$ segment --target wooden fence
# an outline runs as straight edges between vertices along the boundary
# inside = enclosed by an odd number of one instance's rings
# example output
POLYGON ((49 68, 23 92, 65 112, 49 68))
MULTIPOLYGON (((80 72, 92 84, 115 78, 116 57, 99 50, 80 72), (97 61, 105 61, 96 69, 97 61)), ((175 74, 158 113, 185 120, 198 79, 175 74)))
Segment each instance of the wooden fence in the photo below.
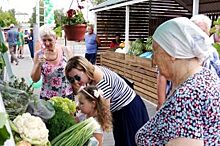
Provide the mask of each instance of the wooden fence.
POLYGON ((156 104, 157 102, 157 88, 156 77, 157 75, 156 70, 157 69, 152 67, 152 63, 151 59, 147 59, 138 57, 133 55, 129 55, 113 52, 108 51, 104 53, 101 53, 100 57, 100 61, 101 65, 105 66, 119 74, 134 82, 134 87, 137 93, 144 98, 156 104))

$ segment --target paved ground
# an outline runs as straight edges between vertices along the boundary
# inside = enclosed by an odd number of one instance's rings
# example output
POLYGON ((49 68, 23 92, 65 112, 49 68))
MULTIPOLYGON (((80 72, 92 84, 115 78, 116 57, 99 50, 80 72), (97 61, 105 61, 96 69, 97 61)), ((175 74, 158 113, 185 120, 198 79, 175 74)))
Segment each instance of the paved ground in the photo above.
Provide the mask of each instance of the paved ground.
MULTIPOLYGON (((19 61, 19 65, 15 66, 17 65, 11 64, 11 65, 13 73, 18 77, 24 77, 27 82, 29 82, 30 76, 31 71, 33 66, 33 62, 30 56, 29 50, 27 45, 25 45, 25 48, 24 59, 20 59, 19 61)), ((114 144, 114 142, 112 132, 108 133, 105 133, 104 138, 104 146, 113 146, 114 144)), ((148 110, 148 112, 151 118, 155 113, 156 109, 155 105, 150 102, 149 102, 145 100, 145 104, 148 110)), ((35 89, 35 93, 39 93, 39 89, 37 89, 36 91, 35 89)), ((80 47, 76 49, 78 49, 78 53, 80 53, 80 47)), ((73 43, 68 43, 68 45, 75 44, 73 43)), ((64 44, 63 41, 61 41, 59 42, 64 44)), ((72 47, 71 45, 70 47, 72 47)), ((81 49, 83 49, 82 47, 81 49)))

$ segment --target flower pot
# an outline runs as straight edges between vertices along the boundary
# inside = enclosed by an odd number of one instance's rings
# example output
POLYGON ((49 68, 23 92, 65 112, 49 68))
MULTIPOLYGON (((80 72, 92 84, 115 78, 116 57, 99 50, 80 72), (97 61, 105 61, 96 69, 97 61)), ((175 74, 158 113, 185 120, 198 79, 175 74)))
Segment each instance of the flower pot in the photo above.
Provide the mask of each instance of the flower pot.
POLYGON ((82 41, 84 38, 84 36, 86 32, 86 24, 78 24, 76 25, 64 25, 63 28, 64 29, 67 40, 72 41, 82 41))

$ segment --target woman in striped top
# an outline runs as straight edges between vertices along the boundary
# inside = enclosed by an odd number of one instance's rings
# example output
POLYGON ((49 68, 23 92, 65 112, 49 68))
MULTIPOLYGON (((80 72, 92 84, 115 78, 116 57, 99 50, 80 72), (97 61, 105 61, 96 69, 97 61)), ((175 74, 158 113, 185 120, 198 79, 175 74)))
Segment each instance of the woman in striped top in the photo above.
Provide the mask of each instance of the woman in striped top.
POLYGON ((93 65, 83 57, 79 56, 75 56, 69 60, 65 69, 65 73, 67 78, 72 84, 76 84, 80 86, 91 85, 96 85, 98 89, 102 90, 104 95, 102 96, 110 101, 110 109, 112 113, 113 121, 113 133, 115 142, 115 146, 136 146, 134 136, 137 131, 145 122, 149 120, 148 114, 145 106, 140 96, 136 94, 134 90, 130 87, 128 85, 118 74, 104 67, 93 65))

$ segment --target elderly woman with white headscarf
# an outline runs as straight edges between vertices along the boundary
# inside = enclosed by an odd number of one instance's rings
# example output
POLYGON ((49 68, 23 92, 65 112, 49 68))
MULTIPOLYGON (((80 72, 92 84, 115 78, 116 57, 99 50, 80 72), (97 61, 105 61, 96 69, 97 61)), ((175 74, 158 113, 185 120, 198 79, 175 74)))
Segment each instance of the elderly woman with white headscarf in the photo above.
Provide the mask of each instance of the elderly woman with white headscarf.
POLYGON ((149 121, 139 129, 135 137, 137 145, 144 146, 148 146, 152 145, 159 146, 203 146, 220 145, 220 87, 217 75, 208 69, 201 66, 201 62, 206 59, 211 42, 208 36, 192 22, 188 18, 182 17, 178 17, 167 21, 159 26, 156 30, 153 36, 153 49, 154 53, 153 60, 153 64, 157 66, 161 74, 173 82, 173 88, 172 92, 156 115, 149 121))
POLYGON ((61 46, 56 43, 56 35, 53 29, 50 25, 42 25, 40 29, 40 36, 42 43, 40 50, 34 55, 34 65, 31 73, 31 77, 34 82, 38 82, 42 76, 42 85, 40 94, 40 98, 43 99, 47 100, 54 96, 57 96, 73 98, 72 92, 72 87, 71 85, 66 78, 64 74, 64 70, 68 59, 73 56, 73 53, 69 48, 61 46))

